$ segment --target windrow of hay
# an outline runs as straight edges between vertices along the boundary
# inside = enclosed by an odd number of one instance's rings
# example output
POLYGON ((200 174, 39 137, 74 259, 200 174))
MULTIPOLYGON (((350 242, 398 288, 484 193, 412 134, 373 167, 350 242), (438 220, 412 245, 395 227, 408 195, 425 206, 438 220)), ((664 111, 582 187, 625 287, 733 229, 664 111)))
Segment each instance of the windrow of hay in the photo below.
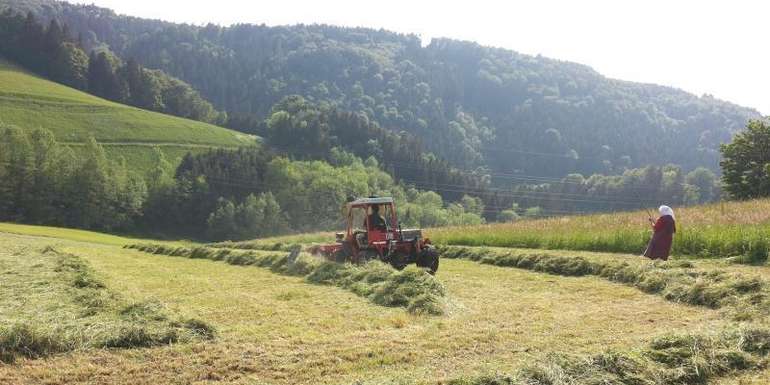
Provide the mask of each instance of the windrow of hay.
POLYGON ((275 251, 290 251, 295 247, 296 243, 272 242, 266 242, 257 240, 255 241, 250 241, 236 242, 228 241, 209 244, 206 247, 231 249, 250 250, 275 251))
POLYGON ((452 385, 609 385, 691 385, 705 384, 714 378, 767 367, 770 350, 770 330, 764 328, 748 327, 704 335, 697 334, 667 335, 654 339, 649 345, 639 351, 625 352, 609 352, 587 357, 556 355, 550 356, 542 363, 525 368, 512 375, 499 374, 469 378, 460 378, 448 382, 452 385))
POLYGON ((541 253, 529 253, 509 250, 452 246, 441 246, 437 248, 443 258, 462 258, 496 266, 517 268, 564 276, 594 276, 635 287, 647 293, 660 295, 669 301, 713 308, 731 307, 736 310, 735 317, 746 319, 770 313, 770 302, 767 283, 757 278, 744 276, 720 270, 703 271, 687 261, 654 262, 634 264, 623 261, 594 261, 578 256, 560 256, 541 253))
POLYGON ((439 315, 444 313, 444 302, 445 290, 442 284, 433 276, 423 269, 412 267, 399 271, 386 264, 376 261, 362 265, 342 264, 327 261, 302 252, 294 258, 289 254, 283 252, 245 251, 222 248, 198 247, 193 248, 169 246, 158 244, 133 244, 125 247, 149 253, 192 258, 200 258, 226 262, 235 265, 247 265, 265 268, 279 274, 304 277, 310 283, 336 286, 346 289, 379 305, 394 307, 404 307, 412 314, 422 314, 439 315))
MULTIPOLYGON (((38 358, 53 354, 88 348, 130 348, 155 346, 201 339, 212 339, 215 335, 214 328, 202 321, 194 319, 181 320, 173 319, 158 302, 148 302, 130 303, 108 288, 94 273, 87 263, 75 255, 59 252, 48 246, 41 254, 56 259, 54 271, 57 278, 66 282, 65 289, 57 295, 62 303, 71 302, 78 311, 72 316, 62 311, 59 322, 53 323, 42 323, 34 317, 21 317, 11 324, 0 326, 0 362, 14 362, 17 357, 38 358)), ((57 304, 52 304, 45 312, 57 312, 57 304)), ((58 318, 55 313, 50 319, 58 318)))

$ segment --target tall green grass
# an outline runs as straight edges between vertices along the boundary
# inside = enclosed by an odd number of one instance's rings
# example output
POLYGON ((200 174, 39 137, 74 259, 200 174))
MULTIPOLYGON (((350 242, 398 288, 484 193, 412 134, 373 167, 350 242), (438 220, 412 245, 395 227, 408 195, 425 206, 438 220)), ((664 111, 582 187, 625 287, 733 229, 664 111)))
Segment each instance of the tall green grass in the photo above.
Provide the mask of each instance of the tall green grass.
POLYGON ((396 270, 389 265, 376 261, 361 265, 333 263, 304 253, 294 255, 285 252, 243 251, 226 248, 197 247, 193 248, 168 246, 159 244, 132 244, 125 247, 154 254, 215 260, 237 265, 263 267, 280 274, 303 277, 310 283, 336 286, 346 289, 379 305, 406 308, 409 313, 439 315, 444 313, 444 302, 445 290, 442 284, 424 269, 409 267, 401 271, 396 270))
MULTIPOLYGON (((629 213, 603 214, 521 221, 513 223, 431 229, 427 232, 429 238, 437 243, 451 245, 529 248, 543 249, 595 251, 640 254, 644 251, 651 236, 651 231, 644 212, 627 212, 629 213)), ((770 199, 745 202, 735 202, 687 208, 677 211, 677 229, 672 248, 672 254, 706 258, 736 257, 740 262, 761 264, 767 261, 770 248, 770 199)))

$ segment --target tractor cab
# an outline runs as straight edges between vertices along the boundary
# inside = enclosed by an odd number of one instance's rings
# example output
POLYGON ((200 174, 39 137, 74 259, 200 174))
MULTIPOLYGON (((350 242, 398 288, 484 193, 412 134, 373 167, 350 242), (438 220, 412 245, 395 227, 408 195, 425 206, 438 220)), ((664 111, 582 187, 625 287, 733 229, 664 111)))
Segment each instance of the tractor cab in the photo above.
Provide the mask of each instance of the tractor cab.
POLYGON ((389 241, 398 239, 398 223, 394 203, 392 198, 367 198, 357 200, 346 205, 347 216, 345 238, 355 242, 359 248, 373 247, 379 249, 386 246, 389 241))
POLYGON ((336 234, 336 244, 316 247, 316 252, 322 254, 328 259, 338 262, 364 263, 376 259, 380 260, 400 269, 411 263, 415 263, 419 266, 427 268, 434 274, 438 266, 438 255, 428 239, 422 239, 422 234, 420 229, 402 230, 399 224, 394 200, 390 197, 370 197, 356 199, 346 204, 343 213, 346 225, 346 230, 336 234))

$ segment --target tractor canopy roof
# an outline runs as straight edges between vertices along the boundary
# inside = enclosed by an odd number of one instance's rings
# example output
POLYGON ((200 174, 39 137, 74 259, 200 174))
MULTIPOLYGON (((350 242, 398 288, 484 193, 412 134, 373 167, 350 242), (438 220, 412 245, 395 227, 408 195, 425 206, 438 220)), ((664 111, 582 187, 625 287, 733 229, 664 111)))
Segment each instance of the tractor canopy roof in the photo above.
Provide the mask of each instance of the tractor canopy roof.
POLYGON ((360 207, 373 205, 388 204, 392 204, 394 201, 392 197, 371 197, 369 198, 360 198, 353 201, 349 203, 349 207, 360 207))

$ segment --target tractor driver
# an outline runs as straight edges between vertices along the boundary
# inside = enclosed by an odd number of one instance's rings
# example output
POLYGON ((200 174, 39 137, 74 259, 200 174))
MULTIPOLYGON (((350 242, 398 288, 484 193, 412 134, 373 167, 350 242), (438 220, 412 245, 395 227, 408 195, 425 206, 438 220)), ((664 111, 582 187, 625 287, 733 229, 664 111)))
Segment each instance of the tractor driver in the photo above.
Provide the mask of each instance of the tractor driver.
MULTIPOLYGON (((372 226, 369 228, 380 230, 387 230, 386 220, 379 214, 379 205, 373 205, 371 209, 372 211, 368 218, 369 225, 372 226)), ((364 227, 366 227, 366 223, 364 223, 364 227)))

